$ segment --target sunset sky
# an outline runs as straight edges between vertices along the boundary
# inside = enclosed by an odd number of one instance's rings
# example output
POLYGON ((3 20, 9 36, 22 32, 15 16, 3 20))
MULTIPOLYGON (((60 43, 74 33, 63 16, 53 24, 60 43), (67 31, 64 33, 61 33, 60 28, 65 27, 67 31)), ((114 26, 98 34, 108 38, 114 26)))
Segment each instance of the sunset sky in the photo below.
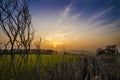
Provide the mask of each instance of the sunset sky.
MULTIPOLYGON (((31 0, 30 4, 30 8, 32 16, 32 22, 36 32, 35 35, 36 37, 34 41, 37 41, 37 38, 38 36, 42 38, 44 40, 42 41, 47 41, 43 46, 43 48, 50 49, 57 49, 61 50, 65 48, 66 49, 81 49, 92 50, 97 48, 112 44, 118 44, 116 45, 120 46, 120 0, 31 0)), ((2 31, 0 31, 0 37, 3 37, 2 31)), ((3 39, 4 38, 0 38, 1 42, 3 39)))

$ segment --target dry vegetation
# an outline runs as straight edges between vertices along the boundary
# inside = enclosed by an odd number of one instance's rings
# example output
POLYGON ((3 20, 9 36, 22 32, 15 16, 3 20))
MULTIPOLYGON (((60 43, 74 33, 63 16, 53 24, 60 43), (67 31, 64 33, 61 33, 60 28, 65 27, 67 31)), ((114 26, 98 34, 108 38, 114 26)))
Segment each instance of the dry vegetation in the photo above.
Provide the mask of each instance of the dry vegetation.
POLYGON ((10 62, 10 56, 1 56, 0 61, 0 80, 120 80, 120 56, 103 56, 105 55, 99 56, 76 56, 64 55, 66 56, 58 55, 49 55, 45 56, 43 55, 38 58, 38 54, 37 56, 33 55, 29 55, 29 56, 28 60, 24 59, 24 56, 19 56, 21 55, 17 56, 16 57, 14 61, 15 65, 15 69, 16 75, 14 75, 14 72, 13 67, 10 66, 12 65, 10 62))

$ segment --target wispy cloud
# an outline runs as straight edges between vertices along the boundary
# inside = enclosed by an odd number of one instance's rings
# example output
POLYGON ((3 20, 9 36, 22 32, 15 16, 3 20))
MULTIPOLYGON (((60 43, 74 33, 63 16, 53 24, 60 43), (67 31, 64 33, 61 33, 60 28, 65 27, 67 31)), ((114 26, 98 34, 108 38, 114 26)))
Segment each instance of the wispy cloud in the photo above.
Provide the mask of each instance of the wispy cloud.
POLYGON ((74 0, 72 2, 65 7, 66 8, 62 10, 64 11, 62 11, 60 16, 58 20, 56 25, 60 25, 68 16, 69 18, 69 15, 71 12, 74 2, 74 0))
POLYGON ((35 24, 37 23, 38 27, 40 24, 42 28, 41 31, 47 40, 54 42, 60 42, 71 41, 73 42, 77 40, 78 42, 81 41, 82 41, 87 44, 88 43, 97 43, 105 41, 110 43, 111 42, 116 43, 115 40, 118 39, 120 31, 120 20, 116 20, 112 22, 109 23, 107 18, 104 19, 104 16, 105 16, 111 12, 114 7, 114 6, 106 8, 106 9, 97 10, 97 12, 92 14, 91 16, 84 18, 83 16, 85 13, 81 11, 76 13, 72 14, 74 10, 75 6, 74 1, 69 4, 63 9, 56 13, 53 14, 56 16, 50 16, 50 18, 46 17, 48 18, 38 19, 35 23, 35 24), (103 18, 101 18, 102 16, 103 18), (42 26, 41 24, 42 22, 42 26))
MULTIPOLYGON (((61 22, 58 27, 59 27, 58 31, 62 30, 61 31, 61 33, 66 33, 67 35, 68 36, 74 36, 73 40, 74 39, 76 39, 74 38, 78 39, 82 37, 94 35, 94 37, 91 37, 92 38, 97 39, 99 35, 99 37, 101 37, 105 36, 106 37, 112 37, 107 35, 113 34, 117 34, 113 32, 117 31, 119 32, 118 28, 116 26, 120 25, 119 20, 117 20, 113 22, 107 24, 103 24, 107 22, 107 19, 98 19, 106 15, 111 12, 111 11, 113 8, 114 7, 110 7, 106 9, 105 9, 94 14, 90 17, 86 18, 88 19, 83 19, 82 16, 82 14, 85 14, 82 12, 71 15, 68 15, 72 13, 72 9, 71 11, 73 4, 69 6, 67 6, 67 9, 62 13, 64 13, 62 17, 61 22), (63 30, 67 27, 68 27, 68 30, 66 31, 63 30), (71 32, 72 32, 71 34, 67 34, 71 32), (79 36, 81 37, 78 37, 79 36)), ((66 36, 62 36, 66 38, 67 38, 66 36)), ((56 31, 55 33, 57 33, 56 31)), ((89 38, 90 39, 90 36, 89 38)))

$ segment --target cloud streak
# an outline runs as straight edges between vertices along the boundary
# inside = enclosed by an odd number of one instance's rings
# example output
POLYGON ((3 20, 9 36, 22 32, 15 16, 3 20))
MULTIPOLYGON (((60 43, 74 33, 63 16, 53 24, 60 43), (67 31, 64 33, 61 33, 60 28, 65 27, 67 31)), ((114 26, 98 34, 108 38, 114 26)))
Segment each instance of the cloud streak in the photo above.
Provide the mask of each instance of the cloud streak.
MULTIPOLYGON (((114 22, 109 22, 109 18, 103 18, 107 15, 111 13, 114 8, 114 6, 108 7, 104 9, 97 10, 97 12, 92 14, 91 16, 83 18, 85 17, 82 15, 87 14, 81 11, 78 12, 73 14, 74 8, 75 10, 75 5, 74 1, 69 4, 63 9, 56 13, 53 14, 57 16, 53 16, 47 15, 48 16, 50 16, 50 18, 45 18, 44 19, 44 15, 42 20, 38 19, 38 21, 34 20, 37 21, 34 23, 40 25, 39 23, 40 21, 43 25, 42 26, 43 29, 41 29, 43 33, 43 37, 44 35, 46 39, 52 42, 56 42, 65 43, 65 41, 72 41, 70 42, 78 41, 78 44, 82 41, 87 44, 87 43, 93 45, 91 44, 100 43, 104 42, 103 43, 103 44, 111 43, 116 43, 120 45, 120 44, 117 39, 119 38, 120 28, 120 19, 116 20, 112 21, 114 22)), ((45 16, 46 17, 46 14, 45 16)))

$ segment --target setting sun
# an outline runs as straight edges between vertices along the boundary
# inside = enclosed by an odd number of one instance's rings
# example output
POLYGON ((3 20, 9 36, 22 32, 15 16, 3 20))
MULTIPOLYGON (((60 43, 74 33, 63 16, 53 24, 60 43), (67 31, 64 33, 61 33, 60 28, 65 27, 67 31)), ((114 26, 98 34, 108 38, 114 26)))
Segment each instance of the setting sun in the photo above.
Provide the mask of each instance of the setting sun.
POLYGON ((56 42, 54 43, 53 44, 54 49, 55 48, 61 43, 56 42))

